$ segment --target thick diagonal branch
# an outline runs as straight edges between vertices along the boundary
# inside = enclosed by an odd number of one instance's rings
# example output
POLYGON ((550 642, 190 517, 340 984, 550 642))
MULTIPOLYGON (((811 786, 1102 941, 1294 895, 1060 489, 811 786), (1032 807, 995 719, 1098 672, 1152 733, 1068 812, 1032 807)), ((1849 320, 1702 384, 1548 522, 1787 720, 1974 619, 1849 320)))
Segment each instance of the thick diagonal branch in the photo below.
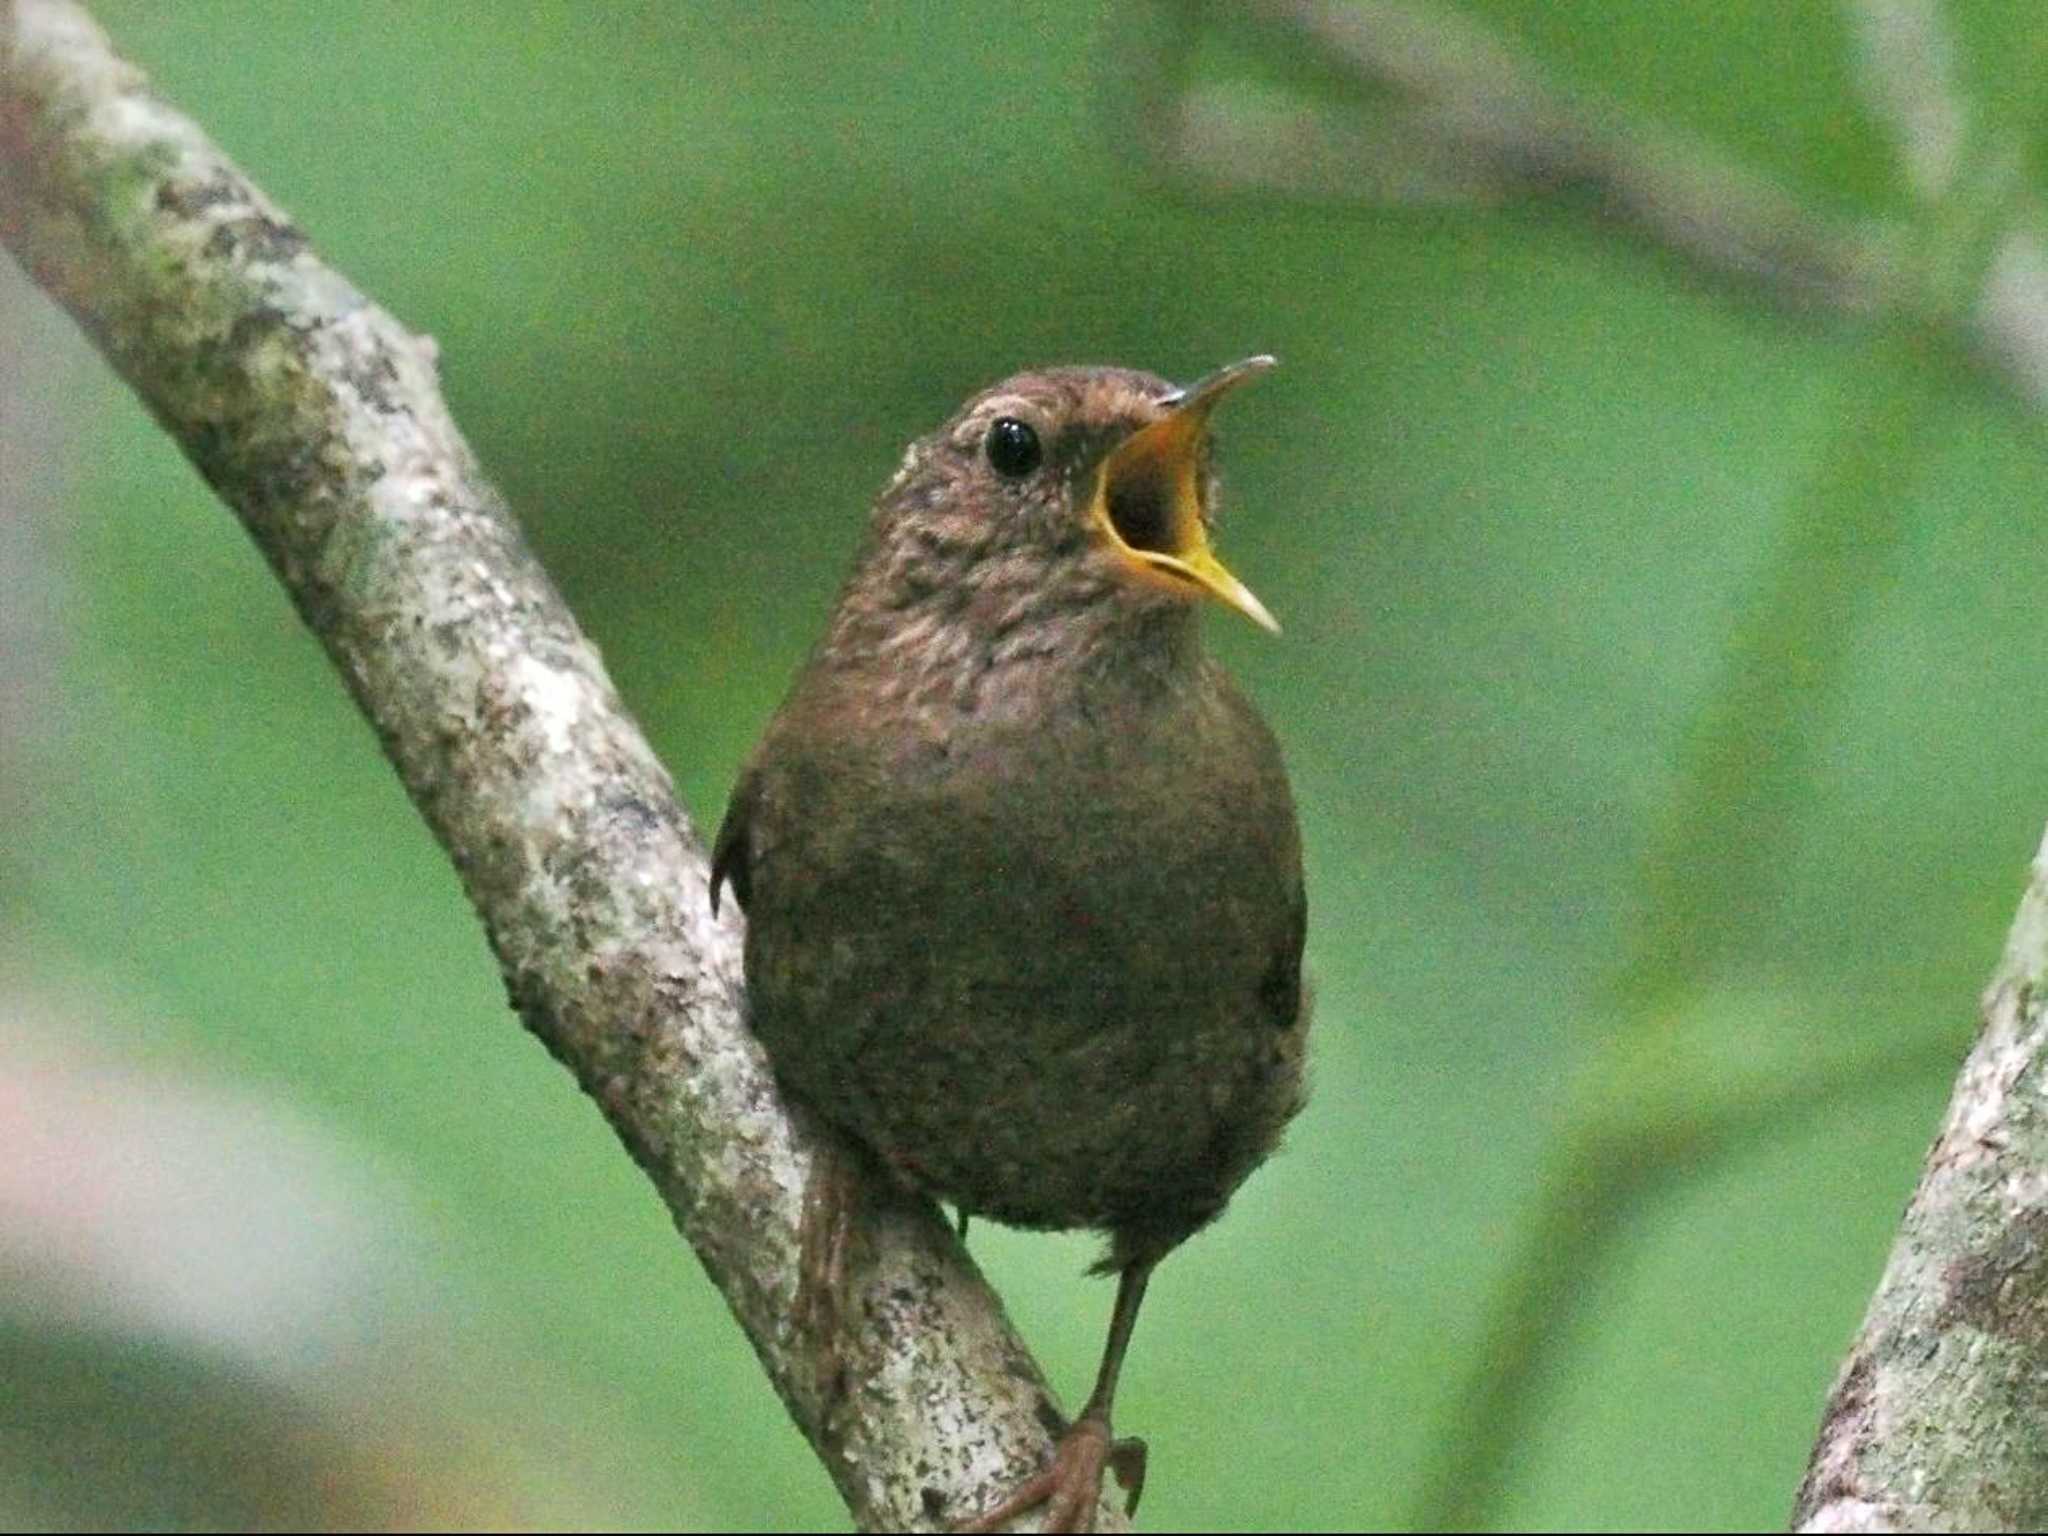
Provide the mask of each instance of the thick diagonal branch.
POLYGON ((525 1024, 575 1073, 656 1185, 860 1523, 879 1528, 930 1527, 981 1507, 1044 1460, 1050 1411, 1041 1377, 965 1255, 928 1207, 875 1208, 854 1245, 845 1332, 830 1349, 792 1322, 800 1212, 815 1139, 789 1117, 741 1016, 737 926, 709 914, 703 853, 662 768, 444 409, 430 341, 411 334, 317 258, 303 233, 190 122, 156 97, 77 6, 52 0, 0 0, 0 241, 79 322, 248 530, 345 679, 420 811, 459 869, 525 1024))

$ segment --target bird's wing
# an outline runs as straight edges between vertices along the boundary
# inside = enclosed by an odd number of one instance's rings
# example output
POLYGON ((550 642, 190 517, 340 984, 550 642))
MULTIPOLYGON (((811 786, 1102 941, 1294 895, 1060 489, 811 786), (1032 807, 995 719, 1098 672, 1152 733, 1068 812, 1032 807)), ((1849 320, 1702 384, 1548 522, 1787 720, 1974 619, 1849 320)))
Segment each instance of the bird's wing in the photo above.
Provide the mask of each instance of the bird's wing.
POLYGON ((1304 887, 1297 872, 1293 889, 1289 919, 1260 984, 1259 999, 1262 1011, 1272 1026, 1285 1030, 1305 1020, 1308 1007, 1302 965, 1306 931, 1306 899, 1304 887))
POLYGON ((743 912, 751 900, 752 849, 751 826, 761 779, 757 771, 751 768, 744 772, 735 787, 713 846, 709 883, 710 904, 714 916, 718 914, 722 886, 728 882, 743 912))

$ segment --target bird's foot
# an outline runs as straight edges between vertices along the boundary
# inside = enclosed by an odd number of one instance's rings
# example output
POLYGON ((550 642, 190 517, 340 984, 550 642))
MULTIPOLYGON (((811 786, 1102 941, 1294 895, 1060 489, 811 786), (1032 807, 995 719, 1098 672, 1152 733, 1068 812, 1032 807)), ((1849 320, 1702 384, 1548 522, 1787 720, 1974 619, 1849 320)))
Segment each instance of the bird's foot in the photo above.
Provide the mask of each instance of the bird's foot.
POLYGON ((1138 1438, 1113 1439, 1106 1418, 1086 1414, 1073 1423, 1057 1443, 1050 1465, 1021 1485, 993 1509, 952 1528, 961 1533, 994 1532, 1034 1509, 1045 1507, 1040 1531, 1068 1533, 1093 1531, 1103 1476, 1107 1468, 1127 1495, 1126 1512, 1134 1512, 1143 1488, 1147 1455, 1145 1442, 1138 1438))

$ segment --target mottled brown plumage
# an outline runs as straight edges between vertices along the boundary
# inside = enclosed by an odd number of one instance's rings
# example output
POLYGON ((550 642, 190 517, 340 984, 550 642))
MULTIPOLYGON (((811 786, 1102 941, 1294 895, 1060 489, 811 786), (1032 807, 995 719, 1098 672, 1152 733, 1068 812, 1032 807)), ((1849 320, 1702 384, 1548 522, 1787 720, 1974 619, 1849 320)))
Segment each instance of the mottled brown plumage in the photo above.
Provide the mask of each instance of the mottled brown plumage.
POLYGON ((1144 372, 1072 368, 1021 374, 982 393, 911 450, 876 505, 868 539, 824 635, 743 771, 716 846, 712 891, 727 880, 747 912, 746 967, 753 1023, 786 1087, 913 1189, 1015 1226, 1102 1229, 1122 1284, 1102 1377, 1051 1470, 984 1518, 1006 1519, 1044 1500, 1056 1525, 1090 1521, 1105 1460, 1136 1476, 1108 1435, 1116 1372, 1152 1265, 1214 1216, 1275 1143, 1301 1099, 1304 1026, 1299 970, 1305 917, 1297 825, 1277 746, 1258 714, 1201 646, 1196 601, 1206 591, 1269 625, 1263 609, 1208 552, 1215 500, 1206 417, 1227 388, 1269 365, 1259 358, 1184 392, 1144 372))

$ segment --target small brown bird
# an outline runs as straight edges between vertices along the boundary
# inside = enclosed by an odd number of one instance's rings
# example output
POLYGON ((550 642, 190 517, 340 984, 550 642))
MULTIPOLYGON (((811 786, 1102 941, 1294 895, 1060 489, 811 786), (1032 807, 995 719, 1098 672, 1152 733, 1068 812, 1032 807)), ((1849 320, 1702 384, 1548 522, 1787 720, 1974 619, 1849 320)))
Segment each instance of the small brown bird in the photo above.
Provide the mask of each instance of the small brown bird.
POLYGON ((744 957, 754 1026, 786 1087, 912 1189, 1014 1226, 1103 1229, 1120 1286, 1097 1384, 1046 1470, 968 1526, 990 1529, 1044 1503, 1046 1529, 1087 1529, 1107 1465, 1137 1500, 1144 1444, 1112 1439, 1111 1412, 1117 1377, 1149 1276, 1161 1257, 1218 1215, 1243 1179, 1271 1152, 1302 1099, 1304 896, 1297 822, 1279 751, 1262 718, 1201 646, 1196 602, 1206 595, 1277 631, 1268 612, 1211 551, 1216 499, 1208 418, 1225 394, 1274 365, 1255 356, 1184 390, 1146 372, 1062 367, 1017 375, 974 397, 934 433, 915 442, 875 507, 868 537, 827 629, 741 774, 713 853, 712 905, 728 880, 749 917, 744 957))

